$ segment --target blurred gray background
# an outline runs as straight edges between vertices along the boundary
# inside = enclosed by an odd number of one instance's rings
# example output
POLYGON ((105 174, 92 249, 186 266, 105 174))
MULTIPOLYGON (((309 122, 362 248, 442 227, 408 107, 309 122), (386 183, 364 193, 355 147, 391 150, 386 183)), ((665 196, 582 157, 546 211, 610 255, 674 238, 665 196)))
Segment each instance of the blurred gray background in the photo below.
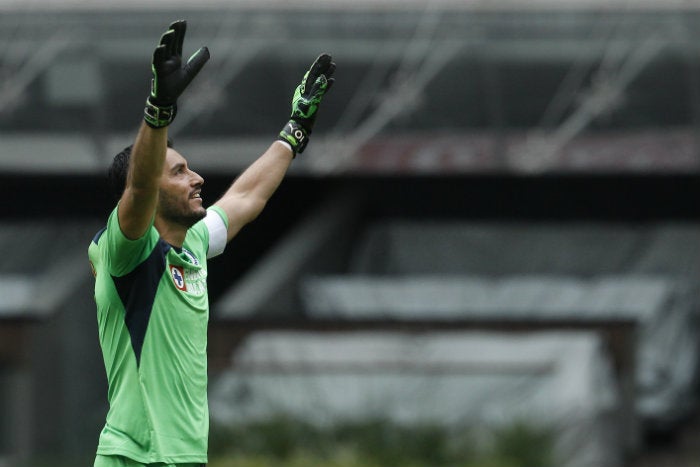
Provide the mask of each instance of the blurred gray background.
POLYGON ((104 372, 99 349, 87 247, 114 205, 104 177, 112 156, 133 141, 149 88, 151 53, 165 27, 174 19, 188 19, 184 56, 207 44, 213 57, 179 102, 179 115, 169 131, 178 149, 206 180, 203 196, 209 205, 271 142, 288 117, 291 96, 303 73, 320 52, 331 52, 337 64, 335 87, 324 100, 308 150, 298 158, 264 214, 246 229, 210 267, 210 396, 216 424, 261 417, 273 408, 325 420, 371 408, 403 422, 438 416, 447 425, 503 421, 524 415, 563 427, 556 451, 568 466, 604 466, 693 465, 697 387, 697 288, 700 283, 700 132, 700 1, 551 0, 259 1, 18 1, 0 0, 0 180, 6 193, 0 209, 0 427, 0 466, 40 465, 46 458, 90 465, 107 408, 104 372))

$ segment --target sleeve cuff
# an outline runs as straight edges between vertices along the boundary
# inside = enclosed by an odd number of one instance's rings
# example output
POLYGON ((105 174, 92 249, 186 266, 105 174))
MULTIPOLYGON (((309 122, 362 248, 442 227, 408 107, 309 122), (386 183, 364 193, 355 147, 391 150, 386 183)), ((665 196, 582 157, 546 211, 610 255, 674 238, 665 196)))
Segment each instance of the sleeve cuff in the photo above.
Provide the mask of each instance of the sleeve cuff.
POLYGON ((209 244, 207 254, 207 260, 223 253, 227 243, 227 226, 219 213, 210 209, 208 211, 204 221, 209 233, 209 244))

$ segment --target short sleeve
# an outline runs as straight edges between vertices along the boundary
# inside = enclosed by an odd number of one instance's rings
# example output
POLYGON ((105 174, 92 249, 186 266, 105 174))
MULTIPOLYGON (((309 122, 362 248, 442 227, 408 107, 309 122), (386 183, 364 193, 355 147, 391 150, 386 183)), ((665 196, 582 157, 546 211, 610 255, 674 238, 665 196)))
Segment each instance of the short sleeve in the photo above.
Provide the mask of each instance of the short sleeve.
POLYGON ((100 239, 100 244, 104 246, 104 260, 105 266, 110 274, 118 277, 127 274, 148 257, 157 243, 159 236, 155 228, 152 224, 141 238, 133 240, 126 237, 120 229, 117 211, 118 207, 115 207, 108 220, 106 228, 100 239))
POLYGON ((228 234, 227 216, 222 209, 216 206, 212 206, 209 210, 204 222, 207 228, 209 237, 209 244, 207 254, 207 259, 220 255, 224 250, 227 244, 228 234))

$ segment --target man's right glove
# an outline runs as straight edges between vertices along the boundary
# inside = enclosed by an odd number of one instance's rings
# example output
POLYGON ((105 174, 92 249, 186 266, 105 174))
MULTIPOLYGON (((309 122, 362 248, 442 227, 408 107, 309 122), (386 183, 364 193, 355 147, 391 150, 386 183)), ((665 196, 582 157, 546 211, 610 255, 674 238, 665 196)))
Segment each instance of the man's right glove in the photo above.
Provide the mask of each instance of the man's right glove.
POLYGON ((174 120, 177 110, 177 99, 209 59, 210 55, 207 47, 203 47, 190 57, 186 64, 182 67, 182 49, 186 27, 186 21, 182 20, 172 23, 166 32, 162 35, 158 46, 153 53, 151 90, 146 102, 144 113, 144 121, 153 128, 161 128, 167 126, 174 120))
POLYGON ((292 101, 292 109, 291 118, 279 134, 279 139, 290 144, 295 155, 303 152, 308 142, 308 138, 312 131, 319 105, 326 92, 330 89, 334 82, 333 74, 336 66, 329 54, 321 54, 306 73, 303 78, 300 85, 296 88, 292 101))

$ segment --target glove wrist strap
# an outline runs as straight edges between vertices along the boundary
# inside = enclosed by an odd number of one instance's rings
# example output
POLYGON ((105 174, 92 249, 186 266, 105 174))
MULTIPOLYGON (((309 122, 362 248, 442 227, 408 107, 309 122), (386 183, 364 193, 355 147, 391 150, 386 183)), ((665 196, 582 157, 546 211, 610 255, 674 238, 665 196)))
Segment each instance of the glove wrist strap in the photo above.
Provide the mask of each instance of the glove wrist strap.
POLYGON ((144 120, 151 128, 162 128, 171 124, 175 117, 177 110, 176 104, 168 106, 162 106, 156 105, 152 102, 150 97, 147 98, 144 110, 144 120))
POLYGON ((283 127, 279 134, 278 139, 288 143, 292 148, 295 157, 297 153, 302 153, 306 147, 308 140, 309 132, 298 122, 292 119, 283 127))

